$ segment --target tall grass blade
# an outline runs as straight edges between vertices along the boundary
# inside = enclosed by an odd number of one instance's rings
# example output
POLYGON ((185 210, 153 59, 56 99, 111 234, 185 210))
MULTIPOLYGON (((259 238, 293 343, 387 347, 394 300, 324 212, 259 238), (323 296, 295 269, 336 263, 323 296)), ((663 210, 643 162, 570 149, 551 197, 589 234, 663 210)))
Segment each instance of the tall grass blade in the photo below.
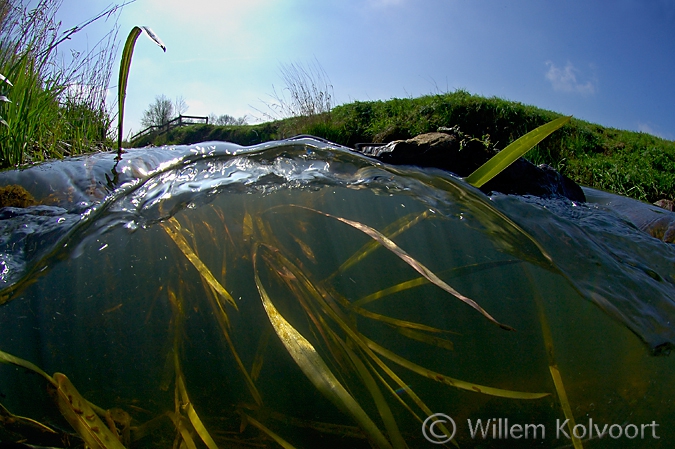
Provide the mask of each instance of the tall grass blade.
POLYGON ((480 188, 535 146, 553 132, 561 127, 570 121, 571 116, 565 116, 554 120, 531 131, 510 144, 476 170, 464 180, 475 187, 480 188))
MULTIPOLYGON (((12 84, 9 80, 8 81, 4 75, 0 74, 0 84, 6 83, 10 86, 12 86, 12 84)), ((4 95, 0 95, 0 102, 6 102, 11 103, 11 101, 8 97, 4 95)), ((9 126, 2 116, 0 116, 0 123, 6 126, 9 126)))
POLYGON ((128 78, 131 64, 132 55, 137 38, 145 31, 150 38, 166 52, 166 47, 156 34, 148 27, 143 26, 141 27, 135 26, 130 32, 128 36, 124 47, 120 64, 118 87, 118 156, 121 156, 121 148, 123 137, 123 128, 124 108, 128 78))

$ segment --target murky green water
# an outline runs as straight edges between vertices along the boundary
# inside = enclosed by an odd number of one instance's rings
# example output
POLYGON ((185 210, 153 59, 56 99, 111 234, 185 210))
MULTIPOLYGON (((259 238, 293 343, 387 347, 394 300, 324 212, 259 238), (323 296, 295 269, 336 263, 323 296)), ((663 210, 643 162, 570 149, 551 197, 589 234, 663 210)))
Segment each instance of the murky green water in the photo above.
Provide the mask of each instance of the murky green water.
MULTIPOLYGON (((432 412, 448 415, 456 424, 455 440, 461 448, 574 447, 565 419, 574 418, 583 448, 672 447, 675 437, 675 361, 666 354, 675 342, 674 248, 645 234, 622 216, 599 204, 496 195, 488 198, 447 173, 381 166, 328 143, 306 139, 246 149, 224 144, 130 151, 117 166, 111 155, 97 155, 5 175, 0 184, 21 183, 45 205, 2 211, 0 350, 33 363, 48 373, 63 372, 87 400, 105 409, 120 408, 131 416, 131 447, 167 447, 190 439, 201 448, 210 437, 218 447, 279 447, 271 433, 295 447, 437 447, 424 437, 421 424, 432 412), (503 326, 491 321, 468 303, 471 299, 503 326), (329 399, 321 382, 343 392, 329 399)), ((45 378, 5 363, 0 366, 0 402, 13 414, 28 417, 68 433, 74 433, 45 389, 45 378)), ((16 432, 4 421, 0 440, 16 439, 16 432)))

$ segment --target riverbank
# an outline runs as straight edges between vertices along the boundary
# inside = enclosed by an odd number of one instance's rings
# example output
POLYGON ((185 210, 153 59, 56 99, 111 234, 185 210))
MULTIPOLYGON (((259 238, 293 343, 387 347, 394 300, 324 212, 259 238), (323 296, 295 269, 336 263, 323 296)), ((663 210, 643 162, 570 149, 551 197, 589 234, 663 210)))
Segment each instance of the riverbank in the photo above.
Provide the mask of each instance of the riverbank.
MULTIPOLYGON (((498 148, 502 148, 529 131, 562 115, 532 106, 493 97, 487 98, 461 91, 451 93, 385 101, 354 102, 335 107, 330 113, 311 117, 298 117, 255 125, 239 126, 226 126, 198 125, 175 129, 164 135, 134 142, 134 146, 173 144, 188 144, 211 140, 229 141, 243 145, 250 145, 300 134, 312 134, 352 148, 358 142, 387 142, 392 140, 409 138, 421 133, 435 131, 442 126, 458 126, 464 133, 489 142, 498 148)), ((551 135, 527 154, 527 159, 536 164, 547 163, 580 184, 651 202, 664 198, 673 199, 675 195, 675 142, 642 133, 609 128, 573 118, 570 123, 551 135)))

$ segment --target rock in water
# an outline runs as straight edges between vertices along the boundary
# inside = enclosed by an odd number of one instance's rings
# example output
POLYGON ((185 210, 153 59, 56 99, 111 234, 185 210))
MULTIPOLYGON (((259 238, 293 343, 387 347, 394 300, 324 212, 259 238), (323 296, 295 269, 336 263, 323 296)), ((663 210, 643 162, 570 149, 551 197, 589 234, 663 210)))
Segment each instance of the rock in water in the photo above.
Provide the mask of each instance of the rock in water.
POLYGON ((675 208, 675 202, 671 200, 665 199, 661 199, 652 204, 654 204, 654 205, 672 212, 675 208))
MULTIPOLYGON (((439 128, 444 132, 438 132, 421 134, 411 139, 393 141, 386 144, 357 144, 356 151, 384 162, 395 165, 414 165, 422 167, 434 167, 449 171, 461 177, 466 177, 497 153, 489 144, 478 139, 465 137, 457 128, 439 128)), ((562 196, 574 201, 586 201, 583 191, 575 182, 546 165, 536 166, 522 158, 521 157, 480 189, 484 192, 499 192, 507 194, 532 195, 544 197, 551 196, 562 196)))

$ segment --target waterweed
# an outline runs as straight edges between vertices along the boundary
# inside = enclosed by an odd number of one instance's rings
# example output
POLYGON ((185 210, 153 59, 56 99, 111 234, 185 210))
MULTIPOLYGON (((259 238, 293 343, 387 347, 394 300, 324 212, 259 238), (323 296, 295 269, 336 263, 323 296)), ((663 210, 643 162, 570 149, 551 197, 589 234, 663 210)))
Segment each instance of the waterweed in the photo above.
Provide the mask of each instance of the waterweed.
MULTIPOLYGON (((39 373, 54 389, 56 405, 80 437, 68 436, 75 444, 81 440, 91 447, 109 448, 139 444, 159 445, 171 425, 176 443, 190 448, 202 443, 211 449, 231 444, 268 446, 272 441, 286 448, 304 447, 290 432, 277 430, 279 423, 343 440, 347 438, 357 446, 371 445, 378 448, 413 448, 411 430, 433 413, 428 394, 418 389, 416 378, 426 379, 440 386, 509 401, 537 401, 551 396, 551 391, 529 392, 494 387, 455 378, 402 354, 371 334, 368 322, 394 330, 405 339, 444 351, 452 351, 452 330, 390 314, 366 310, 365 306, 386 302, 405 290, 433 288, 463 302, 448 280, 521 262, 510 258, 436 273, 394 241, 421 225, 448 219, 425 210, 405 215, 379 230, 374 227, 307 204, 289 204, 259 209, 250 205, 243 211, 211 206, 208 220, 192 220, 185 214, 165 220, 158 227, 184 260, 176 259, 179 274, 192 266, 202 283, 187 283, 178 276, 167 277, 152 303, 163 297, 171 308, 165 371, 160 389, 167 390, 173 385, 174 407, 150 417, 136 412, 132 401, 124 413, 90 404, 61 373, 49 377, 35 365, 2 352, 0 360, 39 373), (218 419, 205 410, 205 405, 192 402, 190 377, 183 371, 192 345, 186 335, 186 323, 199 315, 214 321, 222 339, 223 350, 231 354, 236 371, 227 374, 229 379, 240 378, 250 398, 224 406, 226 418, 218 419), (272 352, 282 347, 316 390, 355 424, 302 419, 270 408, 270 391, 265 391, 270 373, 279 356, 272 352), (340 282, 371 257, 390 257, 421 277, 392 284, 351 301, 340 282), (241 356, 243 340, 231 323, 240 321, 250 310, 234 299, 231 289, 240 289, 230 278, 250 270, 268 324, 258 322, 257 345, 253 362, 248 365, 241 356), (319 226, 337 226, 364 235, 368 241, 345 259, 328 264, 320 248, 306 231, 319 226), (212 235, 211 244, 223 258, 214 262, 196 236, 212 235), (295 218, 289 222, 274 220, 281 215, 295 218), (322 265, 334 266, 326 272, 322 265), (290 310, 300 311, 302 319, 290 310), (251 429, 259 433, 251 438, 251 429)), ((119 305, 102 312, 110 315, 123 306, 119 305)), ((468 303, 478 318, 485 314, 468 303)), ((452 430, 437 425, 449 437, 452 430)), ((555 386, 564 392, 562 381, 555 386)))

